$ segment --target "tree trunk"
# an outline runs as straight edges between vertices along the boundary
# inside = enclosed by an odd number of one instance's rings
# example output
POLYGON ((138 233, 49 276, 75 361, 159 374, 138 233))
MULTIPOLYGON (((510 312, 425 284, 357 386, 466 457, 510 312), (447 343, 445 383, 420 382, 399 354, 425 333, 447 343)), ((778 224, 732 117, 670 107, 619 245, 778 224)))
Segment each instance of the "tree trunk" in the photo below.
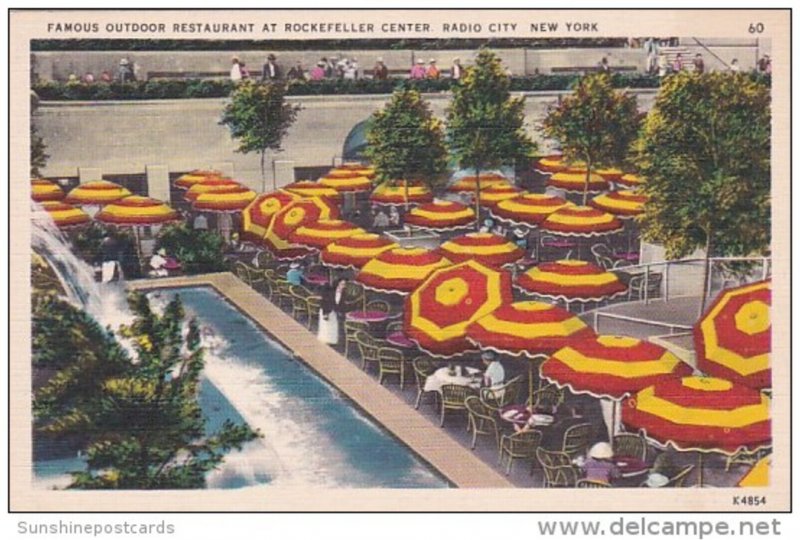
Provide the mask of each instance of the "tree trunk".
POLYGON ((480 230, 481 223, 480 218, 480 194, 481 190, 480 183, 480 168, 476 168, 476 174, 475 197, 475 204, 476 226, 476 231, 480 230))
POLYGON ((262 193, 266 191, 266 184, 265 163, 265 159, 266 151, 262 149, 260 159, 260 165, 262 181, 262 193))
POLYGON ((591 176, 592 164, 592 160, 587 158, 586 165, 586 171, 584 187, 582 206, 586 206, 587 205, 589 185, 591 176))
POLYGON ((707 237, 705 249, 706 250, 704 262, 703 283, 699 317, 701 317, 705 311, 707 300, 710 290, 710 285, 709 281, 710 273, 710 264, 711 252, 713 245, 711 238, 712 236, 712 231, 710 227, 707 231, 707 237))
POLYGON ((405 211, 406 215, 408 213, 410 204, 409 203, 409 188, 408 181, 409 180, 405 179, 403 180, 404 184, 404 193, 405 207, 405 211))

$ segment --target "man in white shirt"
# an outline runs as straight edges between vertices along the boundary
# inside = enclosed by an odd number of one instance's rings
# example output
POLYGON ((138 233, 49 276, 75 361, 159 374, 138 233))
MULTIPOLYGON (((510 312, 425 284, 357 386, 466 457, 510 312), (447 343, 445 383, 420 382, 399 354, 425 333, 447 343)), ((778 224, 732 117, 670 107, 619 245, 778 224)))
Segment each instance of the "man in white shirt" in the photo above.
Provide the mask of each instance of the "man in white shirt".
POLYGON ((486 367, 484 373, 484 384, 489 387, 498 386, 504 382, 505 374, 503 366, 497 359, 496 355, 490 351, 484 351, 481 356, 483 362, 486 367))

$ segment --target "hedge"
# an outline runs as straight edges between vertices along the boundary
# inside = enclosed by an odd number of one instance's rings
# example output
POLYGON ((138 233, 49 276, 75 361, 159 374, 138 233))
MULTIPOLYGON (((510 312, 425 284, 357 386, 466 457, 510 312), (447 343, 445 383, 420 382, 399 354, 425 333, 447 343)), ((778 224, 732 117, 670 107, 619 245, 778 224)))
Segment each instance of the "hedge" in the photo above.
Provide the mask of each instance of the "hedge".
MULTIPOLYGON (((218 98, 228 96, 234 85, 231 81, 220 79, 176 79, 142 81, 127 83, 106 83, 98 82, 90 84, 51 82, 40 82, 33 85, 33 89, 42 101, 55 101, 87 100, 91 101, 114 100, 186 99, 201 98, 218 98)), ((312 82, 302 81, 289 83, 288 95, 294 96, 315 95, 345 95, 390 94, 398 87, 411 86, 422 92, 431 93, 448 91, 453 83, 451 79, 431 80, 414 80, 400 79, 378 80, 367 79, 353 80, 339 80, 332 79, 312 82)), ((512 78, 512 91, 541 91, 568 90, 579 77, 578 75, 539 75, 528 77, 512 78)), ((614 84, 620 88, 656 88, 660 85, 658 77, 642 74, 614 74, 614 84)))
POLYGON ((43 51, 234 51, 254 50, 277 51, 319 50, 427 50, 476 49, 482 46, 497 48, 529 48, 533 49, 554 48, 595 48, 624 47, 628 41, 623 38, 580 38, 498 39, 346 39, 300 40, 213 40, 191 39, 186 40, 170 39, 40 39, 31 41, 32 52, 43 51))

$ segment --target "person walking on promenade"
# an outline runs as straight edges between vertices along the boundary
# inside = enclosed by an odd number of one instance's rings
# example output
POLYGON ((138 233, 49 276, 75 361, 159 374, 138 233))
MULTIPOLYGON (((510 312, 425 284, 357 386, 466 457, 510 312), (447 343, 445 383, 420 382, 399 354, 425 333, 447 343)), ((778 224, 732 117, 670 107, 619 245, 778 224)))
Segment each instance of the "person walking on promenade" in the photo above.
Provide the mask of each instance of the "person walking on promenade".
POLYGON ((240 63, 238 57, 233 57, 229 76, 231 81, 235 83, 241 81, 242 75, 240 63))
POLYGON ((332 285, 327 285, 322 289, 321 298, 318 328, 318 339, 322 342, 327 344, 334 345, 339 342, 339 314, 342 309, 346 284, 345 280, 340 278, 332 285))
POLYGON ((437 65, 435 59, 429 59, 429 65, 426 71, 426 78, 429 79, 436 80, 440 78, 441 73, 437 65))
POLYGON ((315 67, 310 70, 309 75, 309 79, 312 81, 318 81, 323 80, 326 76, 324 59, 317 62, 315 67))
POLYGON ((683 69, 683 59, 681 53, 677 53, 672 65, 672 71, 675 73, 680 73, 683 69))
POLYGON ((462 73, 463 68, 460 63, 460 58, 454 58, 452 63, 451 70, 450 75, 451 73, 451 79, 456 80, 460 80, 462 73))
POLYGON ((695 72, 700 74, 704 73, 705 69, 704 61, 702 55, 699 53, 697 53, 693 61, 694 68, 695 72))
POLYGON ((419 57, 416 61, 415 65, 413 65, 410 71, 410 78, 416 80, 420 80, 426 78, 426 70, 423 59, 419 57))
POLYGON ((387 67, 384 63, 383 58, 379 57, 376 62, 375 66, 373 67, 373 71, 372 75, 374 80, 384 80, 388 79, 389 72, 387 67))
POLYGON ((276 61, 276 56, 273 54, 269 54, 265 63, 263 66, 262 73, 261 82, 272 82, 281 79, 281 71, 276 61))

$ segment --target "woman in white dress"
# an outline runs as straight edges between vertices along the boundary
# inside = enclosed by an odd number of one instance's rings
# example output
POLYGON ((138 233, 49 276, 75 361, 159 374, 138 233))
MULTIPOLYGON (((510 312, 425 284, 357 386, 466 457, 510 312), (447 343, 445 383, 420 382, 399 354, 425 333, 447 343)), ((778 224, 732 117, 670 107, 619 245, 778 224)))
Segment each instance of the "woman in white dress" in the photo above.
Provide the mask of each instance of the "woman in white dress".
POLYGON ((346 283, 345 279, 338 279, 333 286, 328 285, 322 290, 321 307, 319 316, 318 333, 318 339, 324 343, 334 345, 338 343, 339 339, 339 326, 338 313, 344 294, 346 283))

